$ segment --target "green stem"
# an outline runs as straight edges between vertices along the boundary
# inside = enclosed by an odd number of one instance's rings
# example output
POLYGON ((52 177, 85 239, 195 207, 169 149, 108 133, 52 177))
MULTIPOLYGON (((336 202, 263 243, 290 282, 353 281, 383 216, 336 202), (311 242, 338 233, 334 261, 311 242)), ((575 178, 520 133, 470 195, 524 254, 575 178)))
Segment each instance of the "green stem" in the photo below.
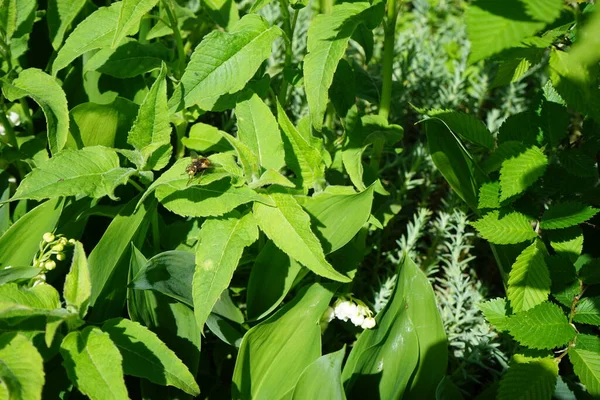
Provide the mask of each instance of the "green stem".
POLYGON ((6 115, 3 109, 0 109, 0 124, 4 126, 5 132, 6 142, 16 149, 18 149, 18 145, 15 134, 13 128, 11 124, 6 117, 6 115))
MULTIPOLYGON (((280 0, 281 9, 284 21, 283 29, 288 39, 286 42, 285 57, 284 66, 283 71, 291 65, 293 53, 293 36, 298 14, 298 10, 294 10, 293 20, 290 16, 289 9, 289 5, 287 0, 280 0)), ((288 82, 283 75, 279 94, 278 97, 279 101, 284 108, 287 104, 288 82)))
POLYGON ((34 134, 34 130, 33 121, 31 116, 31 112, 26 99, 21 97, 20 102, 22 108, 23 114, 27 128, 30 134, 34 134))
POLYGON ((166 8, 166 12, 168 16, 170 28, 173 30, 179 59, 178 60, 178 69, 176 78, 178 79, 182 76, 185 69, 185 63, 186 59, 184 49, 183 41, 178 26, 177 20, 175 16, 175 13, 172 7, 172 0, 165 0, 164 3, 166 8))
POLYGON ((334 0, 320 0, 320 12, 324 14, 327 14, 331 12, 334 4, 334 0))
POLYGON ((160 251, 160 233, 159 226, 158 213, 155 209, 155 211, 152 216, 152 229, 153 243, 154 251, 157 255, 160 251))
POLYGON ((379 111, 379 115, 388 120, 390 111, 392 87, 393 63, 394 55, 395 33, 396 20, 398 13, 397 0, 388 0, 387 7, 387 15, 384 27, 384 49, 382 77, 382 91, 379 111))

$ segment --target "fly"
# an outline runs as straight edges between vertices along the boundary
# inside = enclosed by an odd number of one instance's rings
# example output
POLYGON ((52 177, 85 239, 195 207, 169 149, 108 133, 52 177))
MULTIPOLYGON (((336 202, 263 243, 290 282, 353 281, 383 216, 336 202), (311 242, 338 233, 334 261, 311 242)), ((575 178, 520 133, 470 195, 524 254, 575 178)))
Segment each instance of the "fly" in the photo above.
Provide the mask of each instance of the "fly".
POLYGON ((205 171, 212 166, 211 162, 208 158, 204 157, 199 157, 196 153, 192 151, 191 156, 192 159, 190 164, 186 167, 185 172, 188 174, 189 178, 188 182, 186 186, 188 186, 198 173, 199 172, 201 173, 200 178, 201 178, 205 171))

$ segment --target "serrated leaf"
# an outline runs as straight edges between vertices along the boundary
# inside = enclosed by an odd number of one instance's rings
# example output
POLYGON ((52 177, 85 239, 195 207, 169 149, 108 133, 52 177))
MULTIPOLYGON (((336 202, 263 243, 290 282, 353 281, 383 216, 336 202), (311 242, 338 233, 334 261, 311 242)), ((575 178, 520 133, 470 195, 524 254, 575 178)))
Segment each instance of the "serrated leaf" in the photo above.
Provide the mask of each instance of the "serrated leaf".
POLYGON ((516 313, 530 309, 539 304, 547 300, 550 292, 551 282, 549 272, 545 262, 545 258, 547 251, 541 240, 536 240, 519 255, 512 266, 509 274, 507 296, 510 301, 511 307, 516 313))
POLYGON ((10 83, 6 83, 2 85, 3 93, 10 102, 28 95, 41 107, 46 119, 48 143, 52 154, 54 155, 64 148, 67 140, 69 127, 69 115, 66 95, 61 87, 55 79, 41 70, 34 68, 29 68, 20 72, 18 77, 10 83))
POLYGON ((579 273, 579 278, 585 283, 589 285, 598 284, 600 283, 600 259, 596 258, 586 263, 580 268, 579 273))
POLYGON ((575 322, 593 325, 600 326, 600 297, 586 297, 579 301, 576 307, 576 312, 573 321, 575 322))
POLYGON ((583 349, 576 346, 573 348, 569 349, 569 359, 573 365, 574 372, 585 386, 589 394, 595 397, 600 396, 600 355, 597 349, 594 351, 583 349))
POLYGON ((501 189, 500 202, 513 196, 523 192, 540 178, 544 174, 548 164, 548 159, 538 147, 532 146, 517 156, 506 160, 502 164, 500 172, 500 183, 501 189))
POLYGON ((251 212, 241 216, 237 212, 217 219, 209 219, 204 222, 201 229, 199 241, 196 248, 196 268, 193 279, 193 295, 194 309, 197 325, 202 328, 221 293, 228 288, 244 249, 258 239, 258 228, 251 212))
POLYGON ((453 132, 466 141, 477 144, 490 150, 494 148, 494 138, 489 130, 481 120, 468 114, 447 110, 428 110, 426 114, 441 121, 453 132))
POLYGON ((546 358, 537 358, 531 359, 526 362, 515 363, 511 365, 501 378, 499 386, 497 400, 543 399, 551 398, 554 391, 558 374, 558 364, 552 357, 546 358))
POLYGON ((531 309, 516 314, 510 317, 509 322, 509 333, 522 345, 537 349, 552 349, 566 344, 575 337, 576 331, 570 324, 564 312, 559 306, 549 302, 544 302, 531 309))
POLYGON ((143 16, 147 13, 157 4, 159 0, 124 0, 119 14, 119 17, 112 41, 112 48, 116 47, 125 37, 125 36, 134 34, 138 31, 139 24, 143 16))
POLYGON ((480 186, 479 192, 479 196, 478 209, 484 209, 488 208, 491 209, 500 208, 500 202, 499 198, 500 194, 500 182, 488 182, 480 186))
POLYGON ((507 304, 506 299, 502 298, 496 298, 479 304, 478 307, 483 313, 488 322, 494 326, 497 330, 502 331, 507 331, 509 326, 508 321, 507 308, 507 304))
POLYGON ((10 44, 11 38, 13 43, 17 42, 17 39, 28 38, 35 20, 35 14, 38 2, 33 0, 7 0, 9 1, 4 1, 0 10, 0 25, 5 33, 5 41, 10 44))
POLYGON ((250 148, 251 151, 258 156, 259 164, 266 169, 271 169, 278 171, 284 164, 284 152, 283 143, 277 121, 269 108, 260 98, 256 93, 250 92, 245 99, 237 103, 235 110, 237 120, 238 130, 237 135, 240 141, 250 148))
POLYGON ((310 227, 310 217, 297 202, 292 195, 273 192, 267 196, 274 202, 275 208, 259 203, 255 203, 253 211, 260 228, 278 247, 305 266, 317 274, 341 282, 350 282, 349 278, 335 270, 325 258, 322 246, 310 227))
POLYGON ((83 330, 71 332, 63 339, 60 350, 63 360, 63 364, 72 383, 84 394, 88 396, 93 400, 120 400, 129 398, 123 377, 122 360, 121 354, 116 346, 111 340, 108 334, 93 326, 89 326, 83 330))
POLYGON ((95 198, 100 198, 108 195, 112 199, 116 199, 113 192, 117 186, 126 183, 128 179, 136 170, 129 168, 119 168, 119 159, 115 150, 101 146, 93 146, 77 150, 64 150, 35 169, 22 180, 15 194, 10 200, 31 199, 42 200, 40 199, 70 196, 83 195, 95 198))
POLYGON ((563 255, 569 258, 573 261, 580 255, 583 249, 583 245, 584 237, 581 228, 577 226, 574 226, 569 228, 557 230, 553 230, 547 233, 546 235, 550 241, 551 246, 559 255, 563 255))
POLYGON ((0 387, 0 396, 4 395, 3 399, 27 400, 42 399, 42 391, 45 381, 43 363, 43 359, 33 344, 24 336, 20 334, 11 332, 0 335, 0 358, 2 366, 0 369, 0 385, 6 390, 3 394, 0 387))
POLYGON ((498 138, 499 143, 515 142, 521 144, 522 149, 519 153, 523 153, 531 146, 541 145, 543 142, 543 136, 541 128, 542 122, 540 116, 534 111, 529 110, 509 116, 502 124, 499 129, 498 138))
POLYGON ((86 2, 85 0, 48 0, 47 17, 47 21, 50 39, 54 50, 58 50, 61 46, 66 32, 82 9, 86 2))
POLYGON ((521 0, 525 7, 526 13, 536 20, 543 21, 547 23, 551 23, 557 18, 558 18, 564 6, 564 2, 561 0, 521 0))
POLYGON ((504 161, 510 158, 516 157, 527 149, 523 143, 514 141, 509 141, 500 144, 496 150, 487 159, 482 162, 482 167, 486 173, 490 173, 500 169, 504 161))
POLYGON ((202 41, 196 48, 178 86, 169 102, 171 112, 197 105, 202 109, 207 110, 218 108, 219 97, 242 90, 255 73, 264 60, 271 56, 271 47, 274 40, 281 35, 281 30, 276 26, 270 26, 265 19, 257 15, 249 14, 240 19, 229 32, 221 32, 216 30, 205 36, 202 41), (244 68, 237 67, 244 64, 244 68))
POLYGON ((597 175, 596 161, 590 156, 586 154, 580 149, 568 149, 559 153, 559 159, 563 167, 570 173, 576 176, 583 177, 592 177, 597 175))
POLYGON ((358 2, 354 3, 342 3, 334 6, 331 13, 317 15, 311 23, 308 31, 307 54, 304 59, 304 84, 311 117, 312 124, 317 131, 321 131, 328 100, 328 91, 332 83, 337 66, 345 51, 349 40, 355 29, 361 21, 360 14, 368 10, 371 5, 367 2, 358 2))
POLYGON ((60 308, 60 302, 59 293, 50 285, 39 285, 29 288, 20 286, 14 283, 9 283, 4 285, 0 286, 0 299, 5 303, 21 305, 36 309, 52 310, 60 308))
POLYGON ((499 211, 495 210, 486 214, 477 221, 471 223, 478 231, 483 238, 495 244, 517 244, 535 238, 538 234, 534 231, 529 218, 518 212, 512 212, 502 213, 499 211))
POLYGON ((91 295, 91 279, 88 264, 83 245, 77 241, 74 247, 72 264, 70 270, 66 276, 64 285, 63 294, 67 307, 72 307, 78 311, 79 316, 83 319, 87 312, 91 295))
POLYGON ((549 209, 544 212, 540 225, 542 229, 557 229, 566 228, 580 224, 588 220, 597 214, 600 210, 575 201, 570 201, 552 205, 549 209))
POLYGON ((183 362, 160 340, 158 336, 147 328, 136 322, 121 318, 116 318, 105 322, 101 329, 110 336, 110 340, 114 343, 121 353, 123 361, 123 370, 125 374, 147 379, 152 382, 160 385, 176 387, 193 396, 199 395, 200 391, 193 376, 183 362))

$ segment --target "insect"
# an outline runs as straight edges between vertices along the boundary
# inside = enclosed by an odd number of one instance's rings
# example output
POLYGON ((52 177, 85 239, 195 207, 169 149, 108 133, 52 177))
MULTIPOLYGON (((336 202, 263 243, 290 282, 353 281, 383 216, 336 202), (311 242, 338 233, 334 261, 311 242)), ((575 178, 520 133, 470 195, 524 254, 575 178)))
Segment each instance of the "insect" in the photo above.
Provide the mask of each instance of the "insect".
POLYGON ((189 185, 194 178, 197 174, 197 173, 201 171, 200 179, 203 173, 212 166, 211 161, 207 158, 203 157, 199 157, 198 154, 192 151, 191 156, 192 159, 190 164, 186 167, 185 172, 188 174, 189 178, 188 182, 186 186, 189 185))

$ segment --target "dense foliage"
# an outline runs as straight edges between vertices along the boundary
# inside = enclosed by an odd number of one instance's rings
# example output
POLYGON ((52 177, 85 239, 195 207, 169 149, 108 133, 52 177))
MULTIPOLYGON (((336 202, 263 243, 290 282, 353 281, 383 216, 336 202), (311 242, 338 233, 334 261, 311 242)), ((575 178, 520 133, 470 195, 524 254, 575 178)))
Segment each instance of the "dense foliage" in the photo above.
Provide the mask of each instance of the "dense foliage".
POLYGON ((599 210, 597 157, 600 151, 600 13, 591 3, 551 0, 363 2, 143 0, 95 2, 80 0, 0 0, 0 330, 0 397, 13 399, 68 398, 82 394, 92 399, 157 398, 313 399, 378 398, 567 398, 600 396, 600 316, 596 214, 599 210))

